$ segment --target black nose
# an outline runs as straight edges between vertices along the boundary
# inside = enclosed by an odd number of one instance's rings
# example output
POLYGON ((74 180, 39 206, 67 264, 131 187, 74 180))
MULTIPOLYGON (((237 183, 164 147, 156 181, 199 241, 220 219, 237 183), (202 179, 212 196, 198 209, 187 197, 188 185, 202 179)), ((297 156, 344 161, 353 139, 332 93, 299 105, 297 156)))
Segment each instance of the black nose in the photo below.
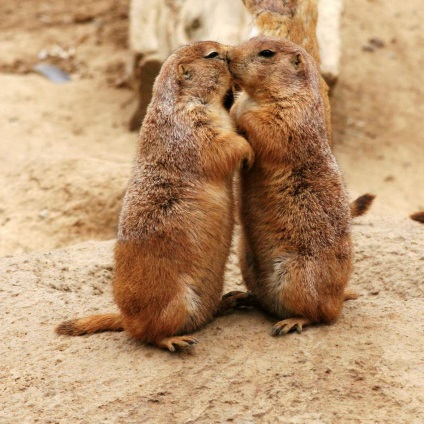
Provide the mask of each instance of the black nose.
POLYGON ((227 63, 230 63, 231 59, 230 56, 230 52, 227 52, 226 55, 226 59, 227 63))

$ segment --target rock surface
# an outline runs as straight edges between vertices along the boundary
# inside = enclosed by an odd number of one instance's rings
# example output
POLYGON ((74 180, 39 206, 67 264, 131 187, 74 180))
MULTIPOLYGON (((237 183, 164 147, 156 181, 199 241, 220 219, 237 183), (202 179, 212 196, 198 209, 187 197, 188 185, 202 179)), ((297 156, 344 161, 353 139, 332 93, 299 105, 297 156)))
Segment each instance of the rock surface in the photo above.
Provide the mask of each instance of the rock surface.
MULTIPOLYGON (((196 334, 200 342, 190 351, 173 354, 129 340, 124 333, 108 333, 72 338, 56 335, 52 329, 62 320, 87 314, 116 310, 111 298, 112 242, 90 242, 51 252, 4 259, 0 261, 0 289, 2 301, 1 356, 0 380, 2 384, 0 422, 164 423, 281 422, 422 422, 424 395, 424 323, 422 319, 424 311, 424 227, 407 219, 364 219, 354 227, 356 250, 355 271, 350 286, 360 294, 359 300, 347 302, 341 317, 334 325, 308 327, 303 333, 274 338, 269 334, 275 319, 256 311, 243 311, 217 319, 196 334)), ((241 289, 234 252, 229 262, 226 289, 241 289)))

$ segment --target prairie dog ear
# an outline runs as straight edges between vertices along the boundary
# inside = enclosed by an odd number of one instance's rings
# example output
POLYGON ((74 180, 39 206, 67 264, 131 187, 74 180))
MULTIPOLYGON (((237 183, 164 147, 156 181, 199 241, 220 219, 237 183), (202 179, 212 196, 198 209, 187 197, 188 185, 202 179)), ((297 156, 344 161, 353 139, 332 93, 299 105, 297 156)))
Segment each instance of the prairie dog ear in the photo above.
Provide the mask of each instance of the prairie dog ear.
POLYGON ((190 67, 191 66, 181 64, 179 65, 178 66, 178 75, 180 79, 190 80, 192 77, 192 71, 190 67))
POLYGON ((303 68, 304 66, 304 60, 301 54, 299 53, 295 53, 292 58, 291 61, 291 62, 295 69, 299 70, 303 68))

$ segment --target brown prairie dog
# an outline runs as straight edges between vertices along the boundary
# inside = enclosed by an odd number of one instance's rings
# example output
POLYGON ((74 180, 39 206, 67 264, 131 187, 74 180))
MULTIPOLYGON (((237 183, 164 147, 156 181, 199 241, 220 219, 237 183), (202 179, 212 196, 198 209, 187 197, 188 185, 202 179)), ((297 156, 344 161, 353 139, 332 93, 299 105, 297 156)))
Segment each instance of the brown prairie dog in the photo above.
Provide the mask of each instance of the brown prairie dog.
MULTIPOLYGON (((254 32, 270 37, 276 37, 289 40, 296 44, 301 46, 313 57, 319 68, 320 62, 320 51, 317 38, 318 4, 316 0, 242 0, 248 11, 253 17, 254 21, 254 32)), ((332 145, 332 135, 331 108, 328 91, 328 86, 321 74, 319 76, 319 90, 322 100, 325 113, 325 120, 329 145, 332 145)), ((375 197, 374 195, 368 193, 361 196, 352 202, 350 207, 352 217, 357 217, 365 214, 369 209, 375 197)))
POLYGON ((250 166, 253 161, 253 152, 247 141, 234 132, 232 121, 222 105, 223 99, 232 82, 226 60, 227 47, 215 42, 198 42, 180 48, 168 58, 154 84, 153 96, 140 132, 139 146, 132 177, 127 188, 121 213, 115 252, 115 271, 113 286, 115 300, 120 310, 119 314, 98 315, 62 323, 57 329, 59 334, 78 335, 110 330, 115 331, 124 330, 132 337, 143 342, 153 343, 170 351, 196 343, 193 337, 184 335, 198 329, 209 321, 218 312, 223 286, 224 269, 229 251, 234 222, 232 185, 233 175, 244 160, 250 166))
POLYGON ((255 163, 249 171, 242 172, 240 192, 240 214, 242 225, 242 234, 239 257, 245 283, 261 307, 283 319, 273 327, 273 334, 283 334, 295 329, 300 332, 305 325, 321 322, 330 323, 337 319, 341 312, 343 301, 355 295, 344 293, 352 270, 351 218, 346 190, 337 164, 328 143, 323 104, 319 89, 319 74, 315 61, 304 49, 285 39, 255 37, 234 49, 228 54, 230 71, 244 91, 230 111, 239 130, 246 135, 255 153, 255 163))
MULTIPOLYGON (((261 34, 265 36, 284 38, 291 41, 296 44, 302 46, 315 60, 319 68, 320 62, 320 58, 316 30, 318 18, 318 7, 317 0, 242 0, 249 12, 254 18, 254 31, 257 35, 261 34)), ((329 143, 332 144, 332 136, 331 109, 328 92, 328 86, 321 74, 319 77, 319 90, 322 97, 329 143)))

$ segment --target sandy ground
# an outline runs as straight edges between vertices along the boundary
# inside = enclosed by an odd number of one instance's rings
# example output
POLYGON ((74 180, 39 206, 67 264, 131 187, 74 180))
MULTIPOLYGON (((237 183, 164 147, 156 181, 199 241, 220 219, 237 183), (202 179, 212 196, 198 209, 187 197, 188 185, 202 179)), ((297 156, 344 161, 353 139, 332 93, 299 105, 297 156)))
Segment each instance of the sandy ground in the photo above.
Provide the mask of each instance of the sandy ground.
MULTIPOLYGON (((407 214, 424 208, 424 192, 420 189, 424 176, 424 73, 424 38, 421 26, 424 12, 420 1, 347 0, 342 25, 343 53, 340 80, 332 96, 336 153, 353 197, 369 191, 379 196, 371 212, 354 225, 356 256, 352 286, 362 295, 357 301, 347 303, 340 321, 330 327, 319 326, 306 329, 303 333, 277 339, 270 336, 273 319, 255 311, 240 313, 218 319, 197 334, 200 342, 192 351, 174 355, 130 341, 124 334, 107 334, 78 338, 57 337, 52 328, 63 319, 93 312, 114 310, 110 285, 113 268, 111 251, 117 216, 133 158, 136 136, 126 130, 136 99, 125 74, 130 60, 126 37, 128 1, 20 1, 19 8, 4 0, 0 2, 0 161, 0 308, 2 317, 0 355, 0 423, 59 423, 222 422, 249 423, 261 422, 304 423, 338 422, 419 423, 424 422, 424 327, 424 226, 407 219, 407 214), (72 74, 73 82, 59 86, 30 71, 40 53, 72 74)), ((234 254, 229 261, 226 289, 242 289, 234 254)))

